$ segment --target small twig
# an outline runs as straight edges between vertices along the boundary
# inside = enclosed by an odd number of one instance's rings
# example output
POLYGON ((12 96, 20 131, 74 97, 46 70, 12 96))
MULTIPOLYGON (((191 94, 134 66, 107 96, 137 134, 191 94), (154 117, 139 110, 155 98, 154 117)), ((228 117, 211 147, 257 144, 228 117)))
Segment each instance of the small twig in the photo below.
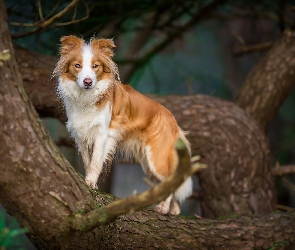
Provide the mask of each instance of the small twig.
POLYGON ((278 209, 289 212, 293 210, 294 210, 294 208, 287 206, 279 204, 277 204, 276 207, 278 209))
POLYGON ((235 56, 239 56, 256 51, 260 51, 268 49, 273 45, 273 42, 266 42, 262 43, 248 46, 243 46, 236 51, 233 52, 234 57, 235 56))
POLYGON ((151 180, 146 177, 145 177, 143 178, 144 182, 146 182, 149 187, 152 187, 156 185, 151 181, 149 181, 151 180))
MULTIPOLYGON (((74 11, 72 18, 72 21, 76 19, 77 12, 78 6, 79 5, 76 5, 74 11)), ((83 2, 85 6, 85 1, 83 1, 83 2)))
POLYGON ((79 19, 75 19, 77 10, 77 6, 75 7, 75 11, 71 21, 67 22, 60 23, 56 23, 55 26, 64 26, 77 23, 85 20, 89 18, 90 12, 89 6, 88 6, 87 2, 83 0, 83 3, 85 7, 86 13, 87 14, 83 17, 79 19))
POLYGON ((55 143, 57 146, 74 147, 75 146, 75 142, 72 138, 68 138, 63 137, 59 138, 56 142, 55 140, 55 143))
POLYGON ((50 15, 51 16, 57 8, 60 3, 61 0, 58 0, 54 7, 52 9, 46 16, 44 19, 48 19, 50 15))
POLYGON ((42 10, 41 1, 41 0, 36 1, 38 2, 38 10, 41 23, 42 22, 44 22, 44 18, 42 10))
POLYGON ((240 44, 245 45, 245 41, 244 40, 240 35, 235 32, 232 32, 233 36, 238 40, 240 44))
POLYGON ((76 214, 72 219, 72 228, 76 230, 84 231, 88 231, 100 225, 107 224, 114 220, 119 216, 127 213, 131 211, 133 212, 149 206, 154 204, 163 200, 176 190, 180 186, 183 181, 193 173, 200 170, 205 168, 207 166, 204 164, 196 164, 196 162, 194 166, 191 166, 189 154, 185 145, 182 140, 178 140, 176 147, 178 152, 179 158, 179 164, 175 172, 164 181, 148 190, 138 195, 132 195, 124 199, 117 200, 105 206, 95 210, 93 210, 86 214, 76 214))
POLYGON ((199 200, 203 199, 203 192, 199 190, 193 190, 193 192, 191 196, 190 195, 189 199, 197 200, 199 200))
POLYGON ((293 184, 284 177, 282 179, 283 184, 291 191, 295 193, 295 185, 293 184))
POLYGON ((280 176, 284 175, 295 174, 295 165, 284 165, 286 166, 282 165, 284 166, 276 166, 276 167, 272 169, 272 174, 275 176, 280 176))
POLYGON ((196 214, 193 215, 198 219, 202 219, 202 217, 196 214))

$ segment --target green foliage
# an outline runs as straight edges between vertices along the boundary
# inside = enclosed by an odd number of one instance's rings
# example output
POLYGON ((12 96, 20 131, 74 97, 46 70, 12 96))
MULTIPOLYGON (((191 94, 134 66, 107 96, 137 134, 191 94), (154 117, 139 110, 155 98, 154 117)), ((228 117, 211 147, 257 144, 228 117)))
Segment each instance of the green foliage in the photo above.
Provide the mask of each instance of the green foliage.
POLYGON ((1 211, 0 214, 0 248, 1 250, 8 249, 25 249, 21 247, 23 246, 23 240, 21 236, 25 234, 28 230, 26 228, 22 229, 20 229, 16 220, 12 218, 10 222, 8 222, 6 217, 5 216, 5 212, 1 211))

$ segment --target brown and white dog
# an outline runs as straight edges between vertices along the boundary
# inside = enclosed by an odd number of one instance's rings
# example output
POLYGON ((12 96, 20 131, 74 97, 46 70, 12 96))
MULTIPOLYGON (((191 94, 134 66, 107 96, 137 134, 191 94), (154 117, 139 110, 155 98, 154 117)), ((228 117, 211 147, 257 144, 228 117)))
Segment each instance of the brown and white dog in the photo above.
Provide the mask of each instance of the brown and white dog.
MULTIPOLYGON (((117 66, 112 59, 114 55, 112 50, 115 46, 112 40, 106 39, 93 39, 88 43, 75 36, 65 36, 61 38, 60 58, 53 74, 59 77, 57 91, 64 103, 68 119, 67 128, 76 143, 83 160, 86 174, 85 181, 91 188, 96 189, 98 178, 104 165, 113 158, 116 151, 120 151, 126 156, 133 156, 141 165, 145 173, 155 182, 161 182, 174 171, 178 163, 178 156, 175 148, 175 144, 178 138, 182 139, 190 150, 189 144, 172 114, 163 106, 141 94, 128 85, 124 85, 115 79, 119 79, 117 66)), ((192 193, 192 181, 189 177, 179 188, 176 192, 156 206, 156 210, 161 213, 180 214, 180 209, 177 201, 181 202, 192 193)))

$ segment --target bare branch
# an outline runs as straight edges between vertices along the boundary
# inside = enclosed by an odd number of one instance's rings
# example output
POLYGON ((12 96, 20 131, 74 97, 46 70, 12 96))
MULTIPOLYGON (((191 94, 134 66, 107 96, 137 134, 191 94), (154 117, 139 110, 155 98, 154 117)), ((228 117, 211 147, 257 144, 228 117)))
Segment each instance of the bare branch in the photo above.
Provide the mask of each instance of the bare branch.
POLYGON ((284 165, 286 166, 282 165, 284 166, 278 166, 272 169, 272 174, 276 176, 280 176, 292 174, 295 174, 295 165, 284 165))
POLYGON ((48 28, 70 11, 73 8, 78 4, 79 0, 73 0, 68 6, 58 13, 52 17, 48 20, 42 23, 42 24, 28 32, 23 33, 19 34, 13 34, 12 37, 14 38, 18 38, 26 36, 40 32, 40 31, 48 28))
POLYGON ((79 19, 74 19, 76 18, 77 6, 75 7, 75 11, 71 21, 62 23, 56 23, 55 26, 64 26, 80 22, 85 20, 89 18, 90 12, 90 10, 88 5, 86 1, 84 0, 83 1, 83 3, 85 7, 86 13, 87 14, 83 17, 79 19))
POLYGON ((233 52, 234 57, 235 56, 239 56, 254 52, 255 51, 260 51, 269 49, 273 46, 273 42, 263 42, 265 43, 261 43, 253 45, 246 46, 242 46, 237 50, 233 52))
POLYGON ((43 23, 44 19, 41 3, 41 0, 38 0, 38 10, 41 23, 42 21, 43 23))
POLYGON ((170 176, 163 182, 140 194, 131 196, 124 199, 117 200, 105 206, 95 210, 91 211, 85 215, 77 214, 75 216, 72 220, 72 228, 77 230, 84 231, 88 231, 100 225, 107 224, 114 220, 119 216, 125 214, 129 212, 134 212, 146 207, 152 205, 165 199, 179 187, 183 181, 187 178, 192 174, 197 171, 205 168, 207 166, 205 164, 195 163, 191 166, 190 157, 185 145, 182 140, 178 140, 176 144, 177 152, 178 150, 179 162, 178 167, 174 173, 170 176))
MULTIPOLYGON (((148 51, 141 57, 134 61, 136 62, 133 66, 128 73, 126 77, 127 80, 137 69, 137 68, 141 66, 145 63, 157 53, 162 50, 167 46, 172 43, 175 39, 179 37, 185 32, 192 27, 201 20, 202 20, 209 16, 209 13, 217 7, 221 5, 227 1, 225 0, 215 0, 206 5, 205 7, 196 13, 194 17, 193 17, 185 24, 177 28, 158 44, 148 51)), ((128 63, 133 62, 133 59, 128 59, 123 61, 126 63, 127 61, 128 63)), ((117 63, 123 63, 119 60, 117 60, 117 63)))

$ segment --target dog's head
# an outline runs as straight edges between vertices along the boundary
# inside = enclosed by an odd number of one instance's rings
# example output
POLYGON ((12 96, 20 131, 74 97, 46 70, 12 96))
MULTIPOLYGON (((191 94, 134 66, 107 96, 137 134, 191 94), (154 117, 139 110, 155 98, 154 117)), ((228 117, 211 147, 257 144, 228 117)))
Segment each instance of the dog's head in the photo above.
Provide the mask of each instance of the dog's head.
POLYGON ((87 43, 82 39, 75 36, 65 36, 61 38, 60 57, 53 75, 59 76, 63 82, 68 80, 76 82, 80 88, 87 90, 95 87, 98 81, 118 78, 118 70, 116 65, 112 60, 114 55, 113 50, 115 46, 113 41, 109 39, 91 39, 89 43, 87 43))

